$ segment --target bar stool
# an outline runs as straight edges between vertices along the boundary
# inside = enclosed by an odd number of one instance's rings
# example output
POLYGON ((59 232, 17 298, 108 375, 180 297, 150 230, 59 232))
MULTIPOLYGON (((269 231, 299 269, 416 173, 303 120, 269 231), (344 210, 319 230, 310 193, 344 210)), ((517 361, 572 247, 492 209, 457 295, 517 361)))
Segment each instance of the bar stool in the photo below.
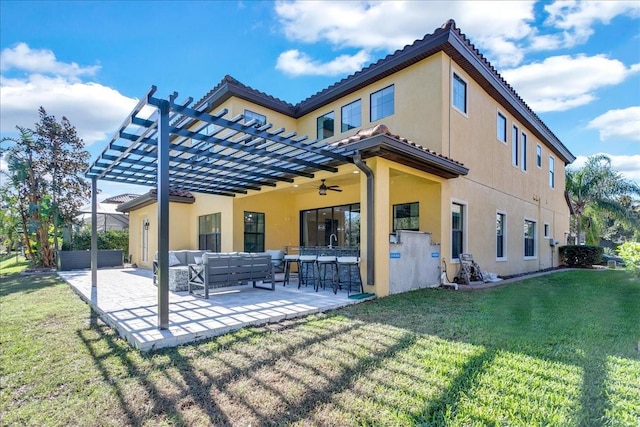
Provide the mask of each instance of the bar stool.
POLYGON ((283 259, 284 265, 283 264, 284 275, 283 286, 285 286, 289 283, 291 275, 291 264, 295 264, 297 268, 296 268, 298 280, 299 279, 300 273, 299 255, 295 255, 285 255, 283 259))
POLYGON ((361 293, 363 292, 362 285, 362 280, 359 265, 360 261, 359 257, 353 256, 344 256, 342 257, 337 257, 338 277, 338 287, 346 286, 348 294, 349 295, 352 290, 356 289, 361 293), (355 268, 355 273, 352 272, 355 268))
POLYGON ((317 264, 317 255, 299 255, 299 260, 298 289, 304 284, 305 288, 307 286, 309 281, 311 281, 315 289, 317 285, 318 274, 316 274, 317 264))
POLYGON ((324 290, 326 287, 328 281, 334 292, 337 293, 337 284, 335 279, 338 269, 335 256, 318 256, 317 258, 318 278, 317 285, 315 288, 316 292, 321 285, 324 290), (330 272, 330 277, 328 277, 328 269, 330 272))

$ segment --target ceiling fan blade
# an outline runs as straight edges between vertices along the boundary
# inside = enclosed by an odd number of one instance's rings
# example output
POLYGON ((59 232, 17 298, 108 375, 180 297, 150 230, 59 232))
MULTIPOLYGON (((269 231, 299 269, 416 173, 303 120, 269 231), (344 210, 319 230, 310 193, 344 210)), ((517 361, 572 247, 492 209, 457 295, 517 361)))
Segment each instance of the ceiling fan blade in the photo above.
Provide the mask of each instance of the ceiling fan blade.
POLYGON ((338 186, 331 186, 326 188, 329 190, 339 192, 341 192, 344 191, 338 188, 336 187, 338 186))

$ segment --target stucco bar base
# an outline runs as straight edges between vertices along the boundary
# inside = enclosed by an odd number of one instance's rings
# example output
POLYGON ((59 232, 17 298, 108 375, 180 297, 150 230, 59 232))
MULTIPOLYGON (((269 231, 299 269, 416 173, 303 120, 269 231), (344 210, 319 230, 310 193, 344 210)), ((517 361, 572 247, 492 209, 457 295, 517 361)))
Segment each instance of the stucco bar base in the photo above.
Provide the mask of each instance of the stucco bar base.
POLYGON ((166 331, 157 329, 157 289, 152 282, 152 272, 146 269, 99 269, 96 288, 91 287, 91 270, 58 272, 59 276, 68 283, 74 291, 98 313, 103 321, 115 329, 133 346, 143 351, 180 345, 224 334, 248 326, 279 322, 283 320, 335 309, 363 301, 349 299, 346 291, 338 291, 337 296, 329 289, 315 292, 312 287, 297 289, 296 282, 284 287, 277 282, 275 291, 264 290, 246 286, 216 289, 208 300, 192 296, 185 292, 169 292, 169 327, 166 331))

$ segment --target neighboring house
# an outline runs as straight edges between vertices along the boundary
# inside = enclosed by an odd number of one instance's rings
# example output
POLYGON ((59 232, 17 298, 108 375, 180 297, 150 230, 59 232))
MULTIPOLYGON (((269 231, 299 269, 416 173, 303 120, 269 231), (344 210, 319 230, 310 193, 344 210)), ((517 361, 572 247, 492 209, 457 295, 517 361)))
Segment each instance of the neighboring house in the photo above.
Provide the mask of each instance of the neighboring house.
MULTIPOLYGON (((118 205, 130 201, 140 196, 136 194, 127 193, 107 198, 97 204, 97 228, 99 231, 114 230, 121 230, 128 229, 129 223, 128 214, 118 211, 118 205)), ((89 204, 80 208, 80 214, 75 218, 80 228, 90 228, 91 224, 91 205, 89 204)))
MULTIPOLYGON (((569 207, 565 198, 565 166, 576 159, 456 27, 452 20, 427 36, 294 105, 282 101, 244 85, 228 75, 192 107, 214 114, 226 108, 230 117, 241 115, 256 126, 266 124, 318 138, 320 145, 362 154, 363 167, 354 154, 352 162, 334 162, 337 172, 321 171, 257 190, 247 186, 244 192, 211 188, 210 194, 193 193, 187 203, 182 199, 170 203, 170 227, 169 244, 171 249, 208 249, 218 251, 256 251, 302 245, 329 245, 330 234, 337 234, 339 246, 360 245, 363 264, 361 269, 367 282, 367 264, 375 266, 374 287, 365 289, 381 296, 389 294, 390 236, 397 228, 431 232, 432 241, 440 244, 439 258, 447 263, 451 279, 460 253, 471 253, 483 270, 506 275, 538 270, 558 265, 558 251, 550 243, 564 240, 569 231, 569 207), (364 249, 370 245, 375 249, 374 259, 368 260, 364 249), (373 224, 367 224, 367 214, 373 213, 373 224), (319 195, 319 187, 328 186, 324 195, 319 195), (367 184, 372 185, 372 197, 368 197, 367 184), (341 192, 330 190, 338 185, 341 192)), ((139 266, 149 267, 158 245, 143 229, 157 226, 157 204, 149 194, 119 207, 130 215, 130 250, 139 266)), ((190 129, 213 136, 220 130, 216 125, 202 126, 196 119, 182 119, 190 129)))

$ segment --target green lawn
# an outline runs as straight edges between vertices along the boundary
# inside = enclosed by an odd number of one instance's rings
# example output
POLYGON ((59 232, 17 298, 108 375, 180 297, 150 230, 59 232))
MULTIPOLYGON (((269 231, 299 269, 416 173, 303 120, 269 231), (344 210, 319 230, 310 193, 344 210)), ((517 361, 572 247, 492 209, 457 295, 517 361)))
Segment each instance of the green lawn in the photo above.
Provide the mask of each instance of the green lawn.
POLYGON ((14 274, 18 273, 22 271, 29 265, 29 261, 23 257, 14 253, 6 254, 0 256, 0 277, 14 274))
POLYGON ((92 314, 88 306, 54 275, 4 277, 0 286, 0 375, 0 418, 2 425, 145 425, 247 425, 504 426, 636 426, 640 425, 640 280, 623 271, 566 271, 480 292, 424 290, 367 302, 322 315, 237 332, 195 345, 143 354, 132 349, 92 314))

